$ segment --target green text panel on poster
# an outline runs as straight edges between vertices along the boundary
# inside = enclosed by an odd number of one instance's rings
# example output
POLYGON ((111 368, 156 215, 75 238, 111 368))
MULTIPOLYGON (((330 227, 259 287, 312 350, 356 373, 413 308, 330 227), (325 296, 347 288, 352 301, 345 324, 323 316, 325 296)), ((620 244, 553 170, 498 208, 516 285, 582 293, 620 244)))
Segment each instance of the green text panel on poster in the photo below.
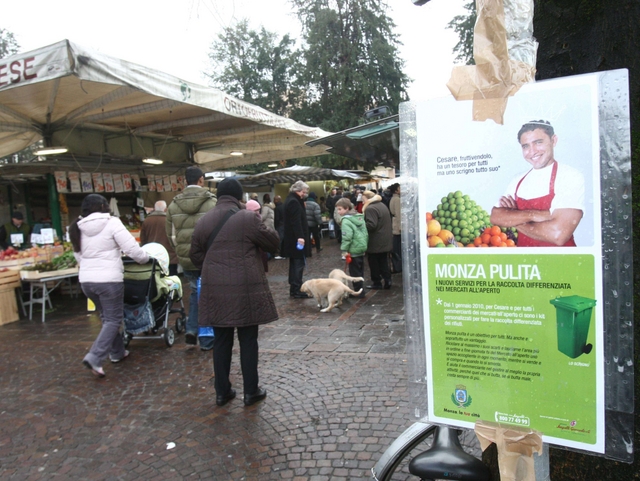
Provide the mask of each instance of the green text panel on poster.
POLYGON ((592 309, 595 305, 594 259, 592 255, 497 254, 477 255, 434 254, 428 256, 430 336, 433 380, 433 411, 436 416, 470 422, 480 419, 530 427, 550 436, 590 444, 596 443, 596 376, 595 315, 592 309))

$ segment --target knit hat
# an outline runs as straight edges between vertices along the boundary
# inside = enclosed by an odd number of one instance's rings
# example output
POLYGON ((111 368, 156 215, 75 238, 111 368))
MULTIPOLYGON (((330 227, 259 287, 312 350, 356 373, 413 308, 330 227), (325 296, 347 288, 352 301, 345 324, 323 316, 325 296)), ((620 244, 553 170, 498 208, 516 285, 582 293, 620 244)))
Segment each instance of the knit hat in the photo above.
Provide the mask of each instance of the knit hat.
POLYGON ((261 207, 260 208, 260 204, 256 201, 252 199, 253 200, 249 200, 246 204, 246 209, 252 211, 259 211, 261 207))
POLYGON ((315 192, 309 192, 308 197, 315 200, 317 199, 317 196, 315 192))
POLYGON ((18 211, 14 211, 11 215, 11 217, 12 219, 23 220, 24 218, 22 213, 18 211))
POLYGON ((373 192, 369 190, 365 190, 362 195, 368 199, 369 199, 373 198, 376 194, 373 192))
POLYGON ((238 200, 241 200, 243 194, 243 190, 242 186, 238 180, 233 178, 225 178, 218 184, 217 189, 217 196, 220 197, 226 195, 232 196, 238 200))

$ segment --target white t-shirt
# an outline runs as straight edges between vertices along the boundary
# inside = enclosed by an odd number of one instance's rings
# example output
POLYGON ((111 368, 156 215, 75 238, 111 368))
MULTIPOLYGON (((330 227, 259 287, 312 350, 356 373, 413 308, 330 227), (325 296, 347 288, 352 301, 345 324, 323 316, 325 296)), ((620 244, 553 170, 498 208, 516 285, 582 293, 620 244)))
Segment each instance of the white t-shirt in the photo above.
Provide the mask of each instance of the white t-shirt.
MULTIPOLYGON (((569 208, 578 209, 584 212, 584 197, 585 187, 583 174, 576 169, 558 162, 554 188, 555 196, 551 204, 550 212, 552 213, 556 209, 569 208)), ((549 185, 553 167, 552 164, 542 169, 531 169, 525 172, 518 174, 509 184, 504 196, 511 195, 515 200, 515 193, 519 181, 526 175, 518 189, 518 197, 525 199, 532 199, 542 197, 549 194, 549 185)), ((499 208, 499 203, 495 205, 499 208)))

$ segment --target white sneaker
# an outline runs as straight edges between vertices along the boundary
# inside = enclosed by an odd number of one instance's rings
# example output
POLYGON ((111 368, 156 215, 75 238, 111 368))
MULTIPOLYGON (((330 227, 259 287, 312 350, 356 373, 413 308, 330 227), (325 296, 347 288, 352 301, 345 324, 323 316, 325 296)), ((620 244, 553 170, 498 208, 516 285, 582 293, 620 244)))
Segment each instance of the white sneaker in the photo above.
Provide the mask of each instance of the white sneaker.
POLYGON ((110 355, 109 356, 111 362, 113 363, 117 363, 123 360, 128 357, 130 353, 128 352, 130 351, 126 350, 125 349, 124 354, 121 358, 115 358, 110 355))
POLYGON ((285 259, 285 257, 277 256, 275 256, 274 259, 277 260, 281 260, 285 259))

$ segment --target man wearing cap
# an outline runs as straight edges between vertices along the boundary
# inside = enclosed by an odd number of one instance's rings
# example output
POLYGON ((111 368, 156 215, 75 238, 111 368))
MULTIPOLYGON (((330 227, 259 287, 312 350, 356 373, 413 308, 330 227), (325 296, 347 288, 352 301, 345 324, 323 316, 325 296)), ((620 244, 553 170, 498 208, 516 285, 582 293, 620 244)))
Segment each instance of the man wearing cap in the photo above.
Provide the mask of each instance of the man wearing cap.
POLYGON ((4 249, 14 244, 11 240, 11 235, 18 236, 22 235, 22 240, 17 249, 24 249, 30 246, 30 236, 31 230, 29 225, 24 222, 24 218, 22 213, 18 211, 14 211, 11 215, 11 221, 0 227, 0 246, 4 249))
POLYGON ((515 177, 491 213, 491 223, 503 227, 516 227, 518 232, 517 247, 577 246, 572 235, 584 214, 584 177, 580 171, 555 160, 554 149, 558 141, 553 128, 548 121, 536 120, 524 124, 518 133, 518 140, 521 146, 524 159, 533 167, 529 170, 515 177))
MULTIPOLYGON (((197 222, 210 210, 216 205, 217 198, 204 187, 204 172, 196 166, 191 166, 186 169, 185 178, 187 185, 183 192, 175 196, 167 210, 165 229, 168 237, 172 242, 180 264, 184 271, 184 277, 189 283, 191 291, 189 302, 189 314, 186 326, 185 342, 190 345, 196 345, 198 337, 198 318, 197 281, 201 271, 192 262, 189 256, 193 232, 197 222)), ((206 351, 211 349, 213 345, 212 341, 203 344, 201 339, 201 350, 206 351)))
POLYGON ((258 326, 277 320, 278 314, 262 263, 261 250, 273 253, 278 248, 279 238, 275 230, 266 226, 254 212, 244 209, 240 202, 243 194, 242 186, 236 179, 227 178, 218 184, 216 207, 205 215, 195 228, 190 254, 193 265, 202 270, 200 326, 213 326, 215 337, 213 343, 213 360, 215 376, 216 404, 222 407, 237 396, 229 380, 235 329, 240 343, 240 361, 244 390, 244 405, 249 406, 264 399, 267 391, 259 386, 258 367, 258 326))

